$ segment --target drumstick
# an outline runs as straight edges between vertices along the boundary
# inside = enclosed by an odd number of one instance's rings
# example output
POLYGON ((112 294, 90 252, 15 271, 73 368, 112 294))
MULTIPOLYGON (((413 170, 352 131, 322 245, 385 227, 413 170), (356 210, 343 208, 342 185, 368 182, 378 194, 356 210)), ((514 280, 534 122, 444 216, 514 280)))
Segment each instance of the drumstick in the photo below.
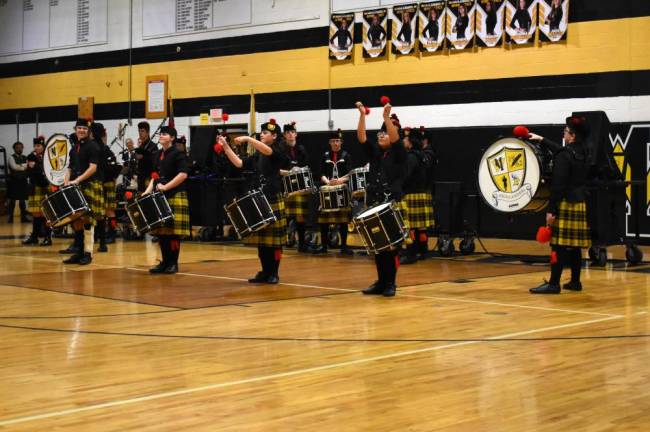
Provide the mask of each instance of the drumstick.
POLYGON ((521 157, 521 154, 517 154, 513 160, 512 163, 513 167, 516 164, 521 157))

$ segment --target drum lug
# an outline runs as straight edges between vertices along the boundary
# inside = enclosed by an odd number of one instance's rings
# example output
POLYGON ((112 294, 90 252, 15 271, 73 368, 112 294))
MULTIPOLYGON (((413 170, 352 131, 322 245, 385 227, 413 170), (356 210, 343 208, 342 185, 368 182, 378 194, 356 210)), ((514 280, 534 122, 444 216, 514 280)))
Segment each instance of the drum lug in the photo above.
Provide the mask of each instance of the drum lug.
POLYGON ((439 252, 441 256, 445 257, 449 257, 453 255, 455 251, 454 243, 453 242, 453 238, 451 238, 446 235, 439 236, 437 247, 439 252))

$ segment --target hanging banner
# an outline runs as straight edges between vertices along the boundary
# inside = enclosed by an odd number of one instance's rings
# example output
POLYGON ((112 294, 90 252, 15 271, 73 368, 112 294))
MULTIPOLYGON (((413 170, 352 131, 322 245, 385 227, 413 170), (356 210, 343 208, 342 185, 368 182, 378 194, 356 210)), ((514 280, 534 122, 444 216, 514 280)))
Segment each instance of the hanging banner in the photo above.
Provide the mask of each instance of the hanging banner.
POLYGON ((534 42, 537 25, 537 10, 538 0, 507 0, 506 9, 506 41, 509 43, 515 42, 517 44, 526 44, 534 42))
POLYGON ((330 59, 342 60, 346 60, 351 58, 353 52, 354 42, 354 13, 348 13, 344 14, 331 14, 329 33, 329 43, 330 59))
POLYGON ((387 34, 387 8, 368 10, 362 12, 363 22, 363 41, 364 57, 375 58, 381 57, 386 54, 387 34))
POLYGON ((406 55, 412 53, 415 47, 415 43, 417 39, 417 15, 418 5, 416 3, 396 6, 391 9, 391 14, 390 18, 392 22, 392 28, 391 30, 392 36, 391 40, 392 44, 392 53, 399 55, 406 55))
POLYGON ((425 52, 434 52, 444 48, 444 43, 446 36, 446 0, 440 0, 420 3, 418 16, 419 18, 419 29, 422 29, 419 33, 420 51, 425 52))
POLYGON ((451 49, 460 50, 473 47, 474 28, 475 22, 476 0, 449 0, 447 3, 447 38, 451 49))
POLYGON ((501 46, 503 42, 505 9, 505 0, 479 0, 477 5, 476 14, 476 25, 477 45, 484 47, 494 47, 501 46))
POLYGON ((539 0, 539 17, 538 19, 540 31, 540 40, 547 42, 557 42, 562 40, 566 40, 568 31, 568 18, 569 0, 539 0))

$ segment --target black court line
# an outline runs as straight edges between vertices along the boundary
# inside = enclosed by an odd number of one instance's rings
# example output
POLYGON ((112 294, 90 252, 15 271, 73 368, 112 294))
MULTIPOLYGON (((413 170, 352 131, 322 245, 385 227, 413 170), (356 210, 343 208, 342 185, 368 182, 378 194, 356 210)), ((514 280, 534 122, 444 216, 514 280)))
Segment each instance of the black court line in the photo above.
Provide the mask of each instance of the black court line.
POLYGON ((355 343, 364 342, 368 343, 403 342, 423 343, 436 342, 452 343, 457 342, 534 342, 557 341, 580 341, 646 339, 650 338, 650 334, 612 335, 586 336, 578 336, 535 338, 435 338, 411 339, 354 339, 332 338, 284 338, 262 337, 240 337, 218 336, 193 336, 160 334, 128 333, 82 330, 55 329, 49 328, 20 326, 0 324, 0 328, 48 332, 114 336, 140 337, 170 339, 203 340, 242 341, 292 342, 333 342, 337 343, 346 342, 355 343))

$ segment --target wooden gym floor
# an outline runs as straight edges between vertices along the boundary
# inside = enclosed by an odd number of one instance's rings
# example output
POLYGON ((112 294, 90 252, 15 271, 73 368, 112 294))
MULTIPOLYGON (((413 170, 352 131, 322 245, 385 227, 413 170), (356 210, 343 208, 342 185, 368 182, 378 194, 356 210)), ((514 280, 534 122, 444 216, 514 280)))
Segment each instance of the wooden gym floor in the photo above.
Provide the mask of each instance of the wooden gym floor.
MULTIPOLYGON (((650 264, 629 268, 618 260, 603 269, 586 269, 583 274, 584 292, 532 297, 527 290, 549 276, 547 266, 524 264, 512 257, 492 258, 484 254, 448 259, 432 259, 399 269, 397 298, 365 297, 358 292, 374 280, 374 264, 366 257, 312 257, 285 251, 279 286, 252 285, 245 282, 258 268, 255 248, 183 242, 179 275, 150 277, 146 268, 155 262, 157 245, 143 242, 117 242, 107 254, 96 254, 92 265, 64 267, 57 251, 69 242, 56 239, 54 248, 22 247, 19 240, 30 226, 1 223, 0 232, 0 430, 21 431, 619 431, 650 431, 650 325, 649 308, 650 264)), ((488 250, 513 254, 547 254, 548 247, 531 242, 485 240, 488 250)), ((623 248, 610 248, 614 258, 622 258, 623 248)))

